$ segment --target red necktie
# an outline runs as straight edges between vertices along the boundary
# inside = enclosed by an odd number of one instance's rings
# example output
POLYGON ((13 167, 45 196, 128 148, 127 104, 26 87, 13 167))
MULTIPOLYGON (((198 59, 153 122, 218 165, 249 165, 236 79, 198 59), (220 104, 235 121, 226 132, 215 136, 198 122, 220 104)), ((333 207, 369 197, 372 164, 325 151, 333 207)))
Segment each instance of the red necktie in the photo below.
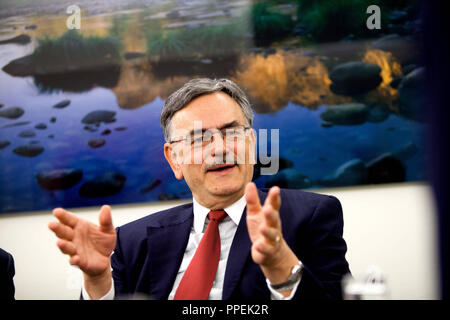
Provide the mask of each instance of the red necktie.
POLYGON ((188 267, 183 276, 175 294, 174 300, 207 300, 213 284, 217 271, 221 248, 220 241, 220 237, 218 225, 226 216, 226 212, 222 210, 218 210, 216 211, 210 211, 208 215, 210 221, 191 262, 188 267))

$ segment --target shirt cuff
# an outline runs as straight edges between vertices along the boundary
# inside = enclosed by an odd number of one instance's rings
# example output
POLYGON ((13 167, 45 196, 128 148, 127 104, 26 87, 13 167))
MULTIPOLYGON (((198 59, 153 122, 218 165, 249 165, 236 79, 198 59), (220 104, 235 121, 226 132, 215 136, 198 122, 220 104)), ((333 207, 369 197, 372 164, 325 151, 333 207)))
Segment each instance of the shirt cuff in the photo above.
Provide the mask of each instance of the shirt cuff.
MULTIPOLYGON (((114 286, 114 281, 112 278, 112 282, 110 290, 103 296, 97 300, 114 300, 115 293, 114 286)), ((82 281, 82 292, 81 292, 83 300, 92 300, 88 293, 87 292, 84 286, 84 281, 82 281)))
POLYGON ((291 300, 295 294, 300 283, 302 277, 300 275, 300 277, 296 283, 295 283, 293 288, 289 296, 286 297, 282 294, 273 289, 270 285, 270 281, 267 279, 266 278, 266 282, 271 294, 271 300, 291 300))

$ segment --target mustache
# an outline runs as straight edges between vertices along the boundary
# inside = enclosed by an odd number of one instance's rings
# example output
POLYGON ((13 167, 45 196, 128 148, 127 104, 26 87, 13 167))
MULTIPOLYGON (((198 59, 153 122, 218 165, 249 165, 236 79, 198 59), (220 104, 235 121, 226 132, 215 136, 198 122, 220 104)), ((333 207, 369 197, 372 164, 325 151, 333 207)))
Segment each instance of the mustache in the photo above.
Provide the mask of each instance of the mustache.
POLYGON ((238 163, 236 155, 228 154, 229 155, 211 157, 211 160, 206 162, 204 168, 205 172, 211 170, 221 167, 232 166, 237 164, 238 163))

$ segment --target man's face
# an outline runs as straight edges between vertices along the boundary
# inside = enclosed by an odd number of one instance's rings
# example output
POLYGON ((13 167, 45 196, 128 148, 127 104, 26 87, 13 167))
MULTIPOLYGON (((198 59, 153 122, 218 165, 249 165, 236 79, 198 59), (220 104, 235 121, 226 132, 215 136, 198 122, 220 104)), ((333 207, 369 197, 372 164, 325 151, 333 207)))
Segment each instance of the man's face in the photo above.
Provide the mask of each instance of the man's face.
MULTIPOLYGON (((196 200, 203 204, 210 204, 218 200, 236 200, 244 194, 245 185, 251 181, 253 173, 253 163, 252 158, 255 145, 255 139, 252 130, 247 130, 245 136, 239 141, 225 143, 216 129, 236 128, 238 126, 246 127, 247 123, 241 108, 230 96, 222 92, 216 92, 209 94, 203 95, 195 99, 182 109, 175 113, 171 121, 171 139, 176 141, 184 138, 187 134, 203 130, 212 129, 211 143, 204 143, 195 147, 187 141, 183 141, 172 143, 166 143, 164 149, 165 155, 177 179, 185 179, 196 200)), ((192 137, 198 137, 192 133, 192 137)))

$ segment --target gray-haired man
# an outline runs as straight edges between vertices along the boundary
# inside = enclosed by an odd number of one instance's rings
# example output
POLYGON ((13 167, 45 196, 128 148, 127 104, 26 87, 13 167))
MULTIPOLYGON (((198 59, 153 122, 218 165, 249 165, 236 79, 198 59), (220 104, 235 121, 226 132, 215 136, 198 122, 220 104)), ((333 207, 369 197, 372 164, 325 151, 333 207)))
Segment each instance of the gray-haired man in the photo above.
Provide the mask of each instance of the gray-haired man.
POLYGON ((343 225, 342 211, 338 200, 333 197, 274 187, 269 190, 258 190, 252 182, 254 160, 252 152, 257 141, 251 129, 253 117, 249 102, 240 88, 230 80, 195 79, 190 81, 168 98, 161 113, 161 122, 165 135, 164 154, 176 178, 185 180, 192 192, 193 202, 154 214, 114 229, 109 206, 101 207, 98 227, 61 208, 54 209, 54 216, 60 221, 50 223, 49 227, 59 238, 57 245, 63 253, 70 255, 70 263, 79 266, 84 275, 83 297, 87 299, 112 298, 126 295, 143 294, 155 299, 252 299, 341 298, 340 281, 349 270, 345 259, 346 245, 342 237, 343 225))

